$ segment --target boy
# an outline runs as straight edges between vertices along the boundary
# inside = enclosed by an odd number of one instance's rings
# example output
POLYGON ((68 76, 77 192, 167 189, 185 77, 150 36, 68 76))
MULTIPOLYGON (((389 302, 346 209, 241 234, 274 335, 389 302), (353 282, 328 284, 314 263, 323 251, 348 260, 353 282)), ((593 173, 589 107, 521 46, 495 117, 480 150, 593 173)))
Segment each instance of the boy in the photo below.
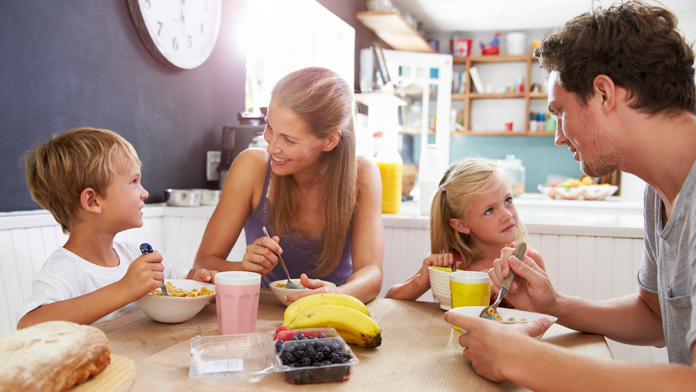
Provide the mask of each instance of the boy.
POLYGON ((116 133, 103 129, 77 128, 55 136, 26 153, 26 180, 32 198, 45 209, 50 211, 65 233, 69 233, 68 241, 51 255, 33 281, 32 295, 19 311, 18 329, 51 320, 64 320, 87 324, 103 321, 137 310, 135 301, 160 286, 163 278, 188 278, 210 282, 215 274, 204 269, 191 269, 164 259, 157 251, 142 256, 137 244, 113 243, 115 235, 121 231, 142 226, 142 208, 149 193, 141 186, 141 162, 131 144, 116 133))

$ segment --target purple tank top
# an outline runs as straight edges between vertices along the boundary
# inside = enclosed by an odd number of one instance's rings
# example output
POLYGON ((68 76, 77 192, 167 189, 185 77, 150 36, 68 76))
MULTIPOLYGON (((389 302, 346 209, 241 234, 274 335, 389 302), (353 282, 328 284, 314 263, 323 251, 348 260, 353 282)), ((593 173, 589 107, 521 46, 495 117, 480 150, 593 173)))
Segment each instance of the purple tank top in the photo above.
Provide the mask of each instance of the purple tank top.
MULTIPOLYGON (((279 243, 283 251, 282 256, 291 278, 299 278, 301 273, 305 273, 311 278, 317 278, 334 283, 338 286, 343 285, 353 272, 350 242, 351 244, 350 231, 349 230, 341 259, 336 269, 326 276, 320 277, 310 273, 316 267, 309 262, 316 259, 315 253, 323 239, 323 233, 313 240, 306 239, 295 233, 287 238, 281 237, 279 243)), ((262 230, 262 226, 266 226, 271 236, 277 235, 267 219, 273 207, 267 197, 271 175, 271 165, 269 161, 261 198, 257 206, 247 217, 244 227, 247 245, 252 244, 256 239, 265 235, 262 230)), ((261 283, 262 287, 268 287, 271 282, 282 279, 287 279, 281 265, 277 265, 269 273, 262 277, 261 283)))

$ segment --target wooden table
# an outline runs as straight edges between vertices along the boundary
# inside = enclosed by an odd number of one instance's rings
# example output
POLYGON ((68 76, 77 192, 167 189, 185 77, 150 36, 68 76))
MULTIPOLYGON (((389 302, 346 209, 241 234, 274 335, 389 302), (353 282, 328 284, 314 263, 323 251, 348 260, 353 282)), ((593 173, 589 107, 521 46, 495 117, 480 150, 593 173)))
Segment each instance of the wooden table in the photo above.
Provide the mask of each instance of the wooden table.
MULTIPOLYGON (((132 359, 136 365, 136 373, 132 391, 259 391, 271 390, 324 391, 447 391, 451 390, 504 391, 527 390, 511 382, 494 383, 476 374, 464 358, 457 339, 458 334, 443 318, 443 312, 436 303, 381 299, 377 299, 368 304, 369 310, 382 329, 382 345, 375 349, 350 346, 360 362, 352 368, 350 379, 344 382, 296 385, 285 382, 282 373, 271 373, 255 384, 209 385, 188 376, 189 366, 190 339, 197 335, 218 335, 215 305, 208 306, 192 319, 182 324, 165 324, 153 321, 139 311, 95 325, 107 333, 113 353, 132 359)), ((611 359, 612 355, 603 336, 577 332, 554 324, 544 336, 543 340, 583 355, 611 359)), ((274 331, 281 325, 285 308, 268 289, 261 289, 256 332, 274 331)))

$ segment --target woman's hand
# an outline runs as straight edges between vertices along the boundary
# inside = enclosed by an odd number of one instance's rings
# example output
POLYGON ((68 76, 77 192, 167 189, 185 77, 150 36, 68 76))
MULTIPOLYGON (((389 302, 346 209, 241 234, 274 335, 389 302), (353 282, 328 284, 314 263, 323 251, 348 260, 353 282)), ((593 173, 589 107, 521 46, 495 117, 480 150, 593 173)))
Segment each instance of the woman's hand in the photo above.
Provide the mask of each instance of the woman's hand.
POLYGON ((263 236, 256 239, 252 244, 247 246, 242 262, 242 270, 245 271, 255 272, 264 275, 271 271, 278 264, 278 258, 277 254, 282 254, 282 249, 278 243, 280 238, 277 235, 270 238, 263 236))
POLYGON ((189 274, 190 278, 191 279, 199 281, 204 282, 214 283, 214 276, 218 271, 209 270, 200 268, 202 269, 192 269, 189 274))
POLYGON ((329 293, 335 293, 340 291, 335 284, 331 282, 325 281, 318 279, 310 279, 307 275, 303 273, 300 278, 302 285, 308 290, 299 293, 289 294, 285 296, 284 300, 289 302, 293 302, 303 297, 314 294, 329 293))

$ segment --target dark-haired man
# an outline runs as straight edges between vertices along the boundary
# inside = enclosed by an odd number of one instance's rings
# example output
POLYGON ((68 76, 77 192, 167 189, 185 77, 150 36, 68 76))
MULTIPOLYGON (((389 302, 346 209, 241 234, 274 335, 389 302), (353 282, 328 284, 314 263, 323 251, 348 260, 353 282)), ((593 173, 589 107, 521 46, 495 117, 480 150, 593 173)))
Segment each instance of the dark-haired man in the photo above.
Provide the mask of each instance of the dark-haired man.
POLYGON ((446 320, 471 332, 459 338, 465 354, 478 373, 493 380, 508 379, 534 390, 631 390, 696 390, 696 311, 696 225, 696 90, 694 82, 694 57, 692 49, 676 29, 676 17, 666 9, 634 0, 580 15, 546 38, 536 52, 544 69, 549 72, 549 111, 559 119, 555 144, 567 146, 586 174, 592 176, 606 175, 617 169, 634 174, 646 181, 645 202, 645 247, 642 264, 638 273, 639 293, 620 298, 603 301, 591 301, 556 293, 547 276, 528 256, 519 261, 507 247, 489 273, 496 288, 511 269, 518 275, 506 298, 516 307, 558 316, 558 323, 574 329, 599 334, 624 343, 667 347, 670 364, 646 364, 599 360, 575 355, 528 337, 538 335, 550 326, 545 318, 516 328, 447 312, 446 320))

